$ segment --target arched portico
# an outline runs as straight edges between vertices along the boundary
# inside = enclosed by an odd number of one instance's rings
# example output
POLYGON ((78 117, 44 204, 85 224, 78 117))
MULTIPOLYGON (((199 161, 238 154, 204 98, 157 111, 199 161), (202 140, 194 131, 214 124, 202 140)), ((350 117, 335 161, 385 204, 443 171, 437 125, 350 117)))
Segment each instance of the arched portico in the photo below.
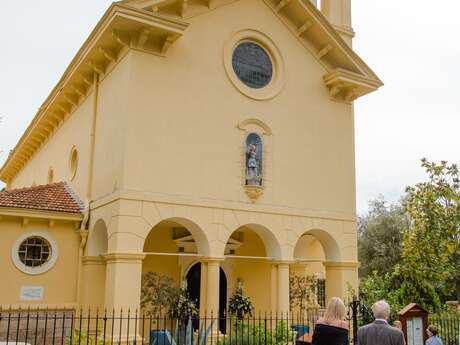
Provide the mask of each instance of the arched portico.
POLYGON ((237 285, 241 283, 245 295, 249 296, 253 302, 256 310, 261 312, 270 311, 287 311, 289 294, 288 287, 288 275, 284 280, 279 276, 288 274, 289 270, 284 270, 284 266, 280 265, 282 256, 282 247, 277 233, 265 225, 254 223, 248 223, 237 228, 231 233, 227 240, 224 253, 225 257, 225 263, 231 270, 230 280, 231 294, 235 292, 237 285), (266 288, 260 289, 261 285, 266 288))
MULTIPOLYGON (((187 272, 194 263, 204 264, 202 275, 207 273, 207 264, 202 258, 208 257, 210 250, 209 242, 206 233, 193 221, 186 218, 175 217, 166 219, 161 221, 152 228, 144 240, 143 253, 145 257, 142 264, 142 276, 152 271, 160 276, 168 277, 172 279, 176 288, 184 285, 187 281, 187 272)), ((208 302, 205 295, 198 298, 200 310, 204 311, 208 306, 208 302)), ((206 282, 206 276, 200 279, 200 281, 206 282)), ((199 285, 198 291, 202 290, 199 285)))
POLYGON ((342 233, 337 234, 323 229, 314 228, 301 232, 297 238, 293 252, 293 261, 296 263, 292 265, 292 274, 312 276, 320 280, 325 277, 325 304, 331 297, 338 296, 336 297, 346 298, 348 291, 348 284, 356 288, 357 282, 357 270, 358 264, 353 260, 344 260, 343 253, 343 247, 347 244, 342 233))

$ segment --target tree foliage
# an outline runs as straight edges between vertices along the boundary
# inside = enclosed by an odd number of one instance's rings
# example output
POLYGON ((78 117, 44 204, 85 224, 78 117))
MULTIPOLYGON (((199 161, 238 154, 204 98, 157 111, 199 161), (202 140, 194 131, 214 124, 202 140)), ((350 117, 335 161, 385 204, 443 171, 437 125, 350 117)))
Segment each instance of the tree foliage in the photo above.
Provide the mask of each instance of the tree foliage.
POLYGON ((412 220, 411 226, 405 234, 402 254, 407 271, 411 275, 433 283, 432 289, 438 289, 441 294, 449 294, 449 291, 457 290, 457 299, 460 300, 460 173, 456 164, 449 165, 445 160, 438 164, 422 159, 422 166, 427 172, 428 180, 406 189, 407 194, 406 209, 412 220))
POLYGON ((290 304, 291 310, 298 307, 301 312, 303 312, 305 308, 314 305, 316 301, 314 300, 316 296, 315 292, 316 290, 317 282, 314 276, 309 276, 291 275, 289 281, 289 292, 290 304))
POLYGON ((359 273, 361 277, 365 277, 371 274, 375 271, 383 275, 391 271, 395 265, 401 263, 401 255, 404 230, 408 227, 410 223, 409 218, 406 214, 403 205, 400 203, 389 204, 382 197, 370 202, 370 208, 368 213, 358 218, 358 246, 359 260, 361 264, 359 273))
POLYGON ((163 312, 168 310, 174 299, 177 294, 177 289, 174 285, 174 281, 171 277, 159 274, 155 272, 148 272, 143 275, 141 289, 141 306, 148 315, 159 315, 163 312))
POLYGON ((369 214, 360 219, 359 236, 359 257, 363 267, 361 273, 360 295, 363 302, 371 304, 378 299, 387 299, 395 310, 414 301, 429 310, 436 312, 440 311, 444 302, 455 298, 455 289, 460 294, 460 176, 456 164, 450 165, 444 161, 438 164, 422 159, 422 167, 427 171, 427 181, 408 187, 402 205, 387 206, 383 200, 373 201, 369 214))

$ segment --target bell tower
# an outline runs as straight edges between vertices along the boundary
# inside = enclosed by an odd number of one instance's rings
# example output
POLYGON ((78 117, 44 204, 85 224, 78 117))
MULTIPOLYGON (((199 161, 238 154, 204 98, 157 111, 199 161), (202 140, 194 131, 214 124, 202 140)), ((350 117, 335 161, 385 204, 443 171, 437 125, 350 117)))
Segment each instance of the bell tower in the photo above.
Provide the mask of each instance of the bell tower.
POLYGON ((349 46, 352 46, 352 40, 355 34, 352 28, 351 15, 351 0, 321 0, 321 11, 324 15, 330 22, 338 32, 342 38, 346 41, 349 46))

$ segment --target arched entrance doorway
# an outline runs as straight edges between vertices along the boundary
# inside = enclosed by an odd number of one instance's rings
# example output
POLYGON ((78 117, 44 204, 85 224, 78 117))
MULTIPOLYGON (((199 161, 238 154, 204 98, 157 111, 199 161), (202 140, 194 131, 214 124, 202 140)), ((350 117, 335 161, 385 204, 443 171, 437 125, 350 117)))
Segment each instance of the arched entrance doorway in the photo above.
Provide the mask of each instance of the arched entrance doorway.
MULTIPOLYGON (((226 320, 227 298, 227 279, 225 273, 222 268, 220 268, 219 287, 219 330, 222 334, 226 334, 226 320)), ((189 270, 186 277, 187 281, 187 289, 190 295, 193 300, 197 301, 198 305, 200 304, 201 275, 201 263, 195 263, 189 270)), ((199 328, 199 321, 194 319, 193 326, 195 330, 199 328)))

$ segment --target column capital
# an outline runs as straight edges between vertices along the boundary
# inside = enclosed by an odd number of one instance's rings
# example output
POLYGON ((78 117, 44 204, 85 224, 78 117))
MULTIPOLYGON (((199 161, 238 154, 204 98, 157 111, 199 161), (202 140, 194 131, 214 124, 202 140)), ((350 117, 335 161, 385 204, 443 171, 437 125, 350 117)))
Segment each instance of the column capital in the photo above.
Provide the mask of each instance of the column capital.
POLYGON ((146 255, 142 253, 108 253, 104 255, 103 256, 103 257, 107 263, 142 263, 146 255))
POLYGON ((288 266, 296 263, 295 262, 294 260, 274 260, 270 262, 274 265, 281 266, 288 266))
POLYGON ((360 263, 359 262, 349 261, 341 261, 343 262, 337 261, 324 261, 323 264, 324 265, 326 269, 355 269, 359 267, 360 265, 360 263))
POLYGON ((200 260, 202 263, 213 264, 219 264, 224 261, 225 261, 225 257, 201 257, 200 260))

